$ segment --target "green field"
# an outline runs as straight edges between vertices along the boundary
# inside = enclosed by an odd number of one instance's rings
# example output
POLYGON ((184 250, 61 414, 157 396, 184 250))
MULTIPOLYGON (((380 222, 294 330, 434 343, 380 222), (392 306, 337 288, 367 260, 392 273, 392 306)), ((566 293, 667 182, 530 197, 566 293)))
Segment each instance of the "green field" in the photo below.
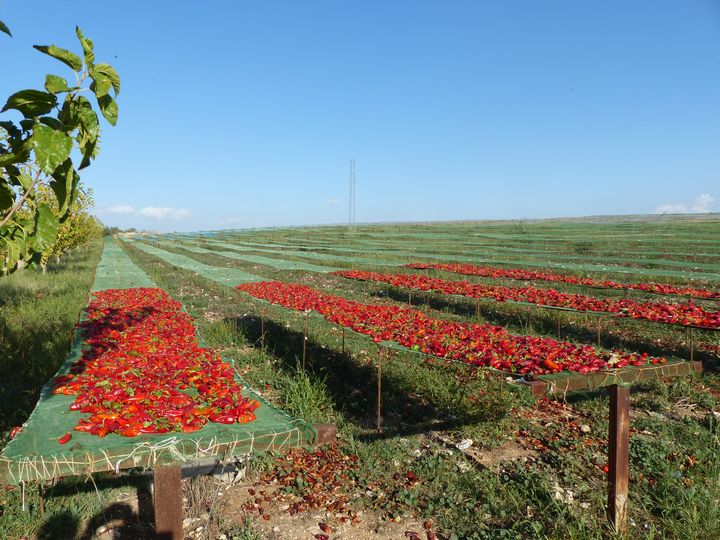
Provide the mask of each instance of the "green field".
MULTIPOLYGON (((421 293, 333 276, 328 271, 351 268, 387 272, 416 272, 400 266, 410 262, 455 262, 534 269, 638 283, 654 281, 720 290, 720 215, 688 217, 640 217, 564 220, 371 225, 224 231, 213 234, 147 235, 115 241, 161 287, 184 304, 210 346, 234 358, 243 378, 285 412, 312 422, 335 422, 339 427, 339 452, 357 457, 357 467, 343 486, 353 507, 365 516, 409 526, 429 520, 440 538, 613 538, 605 515, 608 392, 599 390, 540 399, 494 372, 396 350, 389 354, 365 336, 346 332, 324 320, 263 303, 232 289, 235 284, 263 279, 299 283, 364 303, 408 304, 434 317, 499 325, 514 333, 540 335, 593 344, 597 339, 597 318, 581 313, 553 312, 533 307, 421 293), (376 433, 377 360, 382 355, 382 433, 376 433), (469 438, 473 444, 463 452, 454 445, 469 438)), ((631 396, 629 538, 719 538, 720 501, 720 332, 694 331, 692 355, 705 367, 703 375, 634 385, 631 396)), ((4 279, 0 292, 3 375, 14 395, 2 395, 3 432, 25 421, 45 382, 64 360, 70 342, 66 339, 85 301, 100 248, 94 244, 45 276, 25 271, 4 279), (43 347, 27 348, 27 342, 43 343, 43 347)), ((9 538, 35 534, 50 538, 79 537, 92 520, 142 482, 132 477, 101 477, 97 492, 91 483, 65 479, 47 490, 45 514, 40 515, 36 490, 28 490, 25 512, 19 487, 5 492, 0 527, 9 538)), ((635 320, 603 319, 600 346, 687 360, 691 344, 685 329, 635 320)), ((210 523, 213 534, 236 538, 271 537, 284 509, 272 506, 268 520, 231 508, 249 488, 264 485, 262 474, 273 470, 273 457, 262 457, 245 482, 225 490, 226 503, 213 502, 210 523)), ((602 297, 628 296, 639 300, 685 301, 643 292, 594 289, 559 283, 535 282, 533 286, 602 297)), ((526 282, 472 277, 433 271, 431 276, 520 287, 526 282)), ((309 481, 301 470, 290 494, 303 495, 309 481)), ((186 515, 207 515, 189 496, 186 515)), ((719 301, 696 301, 711 311, 720 309, 719 301)))

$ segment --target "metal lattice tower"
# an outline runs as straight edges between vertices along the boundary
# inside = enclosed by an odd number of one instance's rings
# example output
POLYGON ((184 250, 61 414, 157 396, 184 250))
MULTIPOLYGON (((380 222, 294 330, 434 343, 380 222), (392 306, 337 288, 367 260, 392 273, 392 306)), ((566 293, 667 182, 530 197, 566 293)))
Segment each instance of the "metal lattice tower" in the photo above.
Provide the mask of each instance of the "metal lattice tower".
POLYGON ((351 229, 354 227, 356 219, 355 209, 356 205, 355 193, 355 160, 350 160, 350 168, 349 191, 348 221, 348 228, 351 229))

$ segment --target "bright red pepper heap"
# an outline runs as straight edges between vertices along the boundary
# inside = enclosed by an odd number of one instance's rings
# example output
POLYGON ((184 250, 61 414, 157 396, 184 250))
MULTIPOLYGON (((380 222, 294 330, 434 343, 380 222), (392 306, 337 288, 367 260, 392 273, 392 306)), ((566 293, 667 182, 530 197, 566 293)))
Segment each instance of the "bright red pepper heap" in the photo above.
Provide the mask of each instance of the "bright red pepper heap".
POLYGON ((489 366, 503 371, 524 374, 543 374, 566 370, 584 373, 595 372, 603 369, 665 363, 665 359, 650 357, 645 353, 604 353, 589 345, 580 345, 548 338, 514 335, 497 326, 455 322, 432 318, 417 310, 387 305, 369 305, 322 293, 307 286, 278 282, 262 282, 239 285, 238 289, 258 298, 300 311, 311 310, 317 311, 329 321, 372 337, 375 342, 394 341, 406 347, 436 356, 453 359, 480 366, 489 366))
POLYGON ((87 348, 80 360, 71 367, 70 374, 58 377, 53 393, 78 396, 69 409, 91 414, 81 421, 74 429, 102 437, 111 432, 131 437, 144 433, 165 433, 173 431, 196 431, 210 421, 227 424, 255 421, 254 411, 260 403, 242 397, 242 387, 234 381, 232 367, 223 361, 217 353, 198 345, 192 320, 181 308, 181 304, 168 296, 163 290, 154 288, 130 289, 109 289, 96 293, 87 310, 87 320, 79 325, 85 329, 87 348))
POLYGON ((446 294, 460 295, 475 298, 487 298, 502 302, 508 301, 532 303, 537 305, 569 308, 581 311, 606 312, 625 317, 686 326, 696 326, 711 329, 720 328, 720 311, 708 311, 691 302, 679 303, 645 302, 621 298, 596 298, 585 295, 559 292, 553 289, 540 289, 532 287, 513 288, 470 283, 466 281, 448 281, 417 274, 383 274, 372 272, 352 270, 335 272, 333 274, 357 280, 383 282, 395 286, 427 291, 436 291, 446 294))
POLYGON ((668 295, 677 295, 708 299, 720 299, 720 292, 684 286, 677 286, 659 283, 621 283, 609 280, 600 280, 592 278, 569 275, 555 274, 550 272, 512 268, 501 268, 452 263, 434 263, 430 264, 420 263, 405 264, 405 267, 416 269, 433 269, 468 275, 472 275, 493 278, 506 278, 518 280, 534 280, 565 283, 600 288, 637 290, 668 295))

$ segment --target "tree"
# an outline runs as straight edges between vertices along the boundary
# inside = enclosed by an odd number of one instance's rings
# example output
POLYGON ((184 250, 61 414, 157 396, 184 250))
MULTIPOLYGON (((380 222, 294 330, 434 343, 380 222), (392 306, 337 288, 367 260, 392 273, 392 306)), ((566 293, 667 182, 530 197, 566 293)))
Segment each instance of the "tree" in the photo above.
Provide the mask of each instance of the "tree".
MULTIPOLYGON (((10 96, 0 114, 12 110, 19 112, 22 117, 20 121, 0 120, 0 255, 4 272, 8 273, 27 264, 34 265, 41 262, 43 254, 53 245, 61 225, 73 215, 74 204, 79 194, 80 171, 89 165, 99 153, 100 125, 96 107, 107 122, 114 126, 118 117, 118 108, 115 100, 120 90, 120 79, 115 69, 109 64, 95 62, 94 43, 76 27, 76 34, 82 49, 82 57, 57 46, 33 46, 39 51, 56 59, 71 69, 75 78, 72 87, 65 78, 51 74, 45 76, 45 91, 30 89, 19 91, 10 96), (45 188, 53 195, 57 206, 55 212, 47 197, 38 196, 45 188), (80 163, 76 168, 72 155, 73 149, 78 151, 80 163), (84 94, 89 91, 95 96, 96 108, 84 94)), ((6 25, 0 21, 0 31, 12 35, 6 25)))
MULTIPOLYGON (((93 207, 92 191, 79 186, 77 196, 72 204, 68 217, 59 224, 58 230, 53 242, 42 253, 39 265, 45 273, 48 261, 54 256, 58 263, 60 259, 67 252, 80 246, 95 238, 102 236, 103 232, 103 225, 87 211, 93 207)), ((36 202, 41 202, 47 204, 56 216, 58 212, 58 202, 51 189, 45 185, 38 189, 36 196, 36 202)))

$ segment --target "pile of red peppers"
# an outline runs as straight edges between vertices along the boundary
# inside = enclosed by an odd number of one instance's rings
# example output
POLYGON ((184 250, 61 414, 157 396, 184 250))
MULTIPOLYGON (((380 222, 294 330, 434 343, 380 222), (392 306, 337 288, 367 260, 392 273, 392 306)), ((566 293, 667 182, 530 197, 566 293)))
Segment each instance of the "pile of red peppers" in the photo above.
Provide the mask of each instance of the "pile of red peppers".
POLYGON ((436 269, 466 275, 471 275, 492 278, 506 278, 518 280, 532 280, 554 282, 599 288, 636 290, 661 294, 686 296, 704 299, 720 299, 720 292, 705 289, 659 283, 622 283, 609 280, 602 280, 586 277, 558 274, 542 271, 513 268, 500 268, 467 264, 447 263, 428 264, 422 263, 412 263, 404 266, 414 269, 436 269))
POLYGON ((521 287, 515 288, 493 285, 476 284, 465 281, 448 281, 418 274, 385 274, 355 270, 334 272, 334 274, 353 279, 386 283, 394 286, 426 291, 433 291, 445 294, 460 295, 472 298, 484 298, 502 302, 512 301, 529 303, 541 306, 559 307, 582 311, 611 313, 618 316, 684 326, 693 326, 710 329, 720 329, 720 311, 708 311, 691 301, 680 303, 642 302, 625 298, 597 298, 580 294, 564 293, 551 289, 540 289, 533 287, 521 287))
POLYGON ((131 289, 108 289, 95 294, 87 309, 87 319, 79 325, 84 329, 87 348, 68 374, 56 378, 53 393, 77 396, 70 409, 87 414, 74 429, 102 437, 112 432, 126 437, 174 432, 192 432, 200 429, 209 422, 226 424, 245 423, 255 420, 254 412, 261 404, 242 396, 242 388, 234 379, 233 368, 216 353, 198 344, 192 319, 183 311, 180 303, 170 298, 163 290, 155 288, 135 288, 131 289))
POLYGON ((250 295, 294 310, 318 312, 331 322, 369 336, 376 342, 393 341, 413 350, 478 366, 488 366, 506 372, 524 374, 547 374, 565 370, 583 373, 589 373, 607 369, 666 363, 665 358, 649 357, 646 353, 606 352, 589 345, 584 345, 535 336, 514 335, 499 327, 487 324, 476 324, 432 318, 415 309, 387 305, 365 304, 322 293, 307 286, 280 282, 262 282, 239 285, 238 289, 250 295))

